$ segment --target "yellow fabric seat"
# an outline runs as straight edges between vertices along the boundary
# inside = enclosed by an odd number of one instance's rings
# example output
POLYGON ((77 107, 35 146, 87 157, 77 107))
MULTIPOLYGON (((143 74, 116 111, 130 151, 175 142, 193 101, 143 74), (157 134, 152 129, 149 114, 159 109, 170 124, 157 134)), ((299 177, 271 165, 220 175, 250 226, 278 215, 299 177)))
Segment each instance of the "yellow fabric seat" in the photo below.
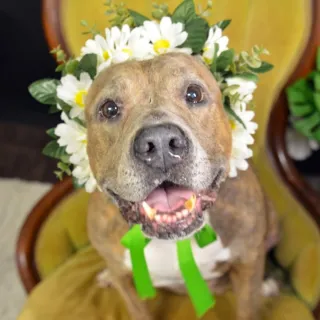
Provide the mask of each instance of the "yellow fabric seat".
MULTIPOLYGON (((88 320, 105 319, 129 319, 125 306, 116 291, 112 288, 104 289, 98 288, 95 276, 106 267, 105 262, 89 244, 85 230, 88 195, 83 189, 71 194, 56 207, 42 228, 36 247, 36 265, 43 281, 32 292, 18 320, 49 320, 60 319, 77 320, 84 319, 88 320)), ((314 319, 309 309, 302 301, 292 294, 283 294, 275 299, 266 299, 264 303, 264 320, 308 320, 314 319)), ((149 302, 150 309, 155 315, 157 319, 191 319, 196 319, 191 303, 187 297, 179 296, 160 290, 156 299, 149 302)), ((222 296, 218 296, 216 307, 207 314, 204 319, 229 320, 235 319, 235 300, 233 294, 229 292, 222 296)))
MULTIPOLYGON (((289 271, 294 268, 295 262, 310 244, 320 245, 319 234, 308 214, 289 192, 273 169, 267 156, 266 143, 266 130, 270 111, 273 103, 289 75, 293 70, 304 48, 310 31, 311 11, 310 0, 236 0, 214 0, 210 23, 225 19, 232 19, 232 23, 226 32, 230 39, 230 46, 238 50, 248 50, 253 44, 260 44, 269 49, 271 56, 267 59, 276 66, 273 71, 261 77, 259 87, 255 95, 256 106, 256 118, 259 128, 254 149, 255 154, 253 163, 262 184, 273 203, 282 221, 287 222, 284 229, 285 233, 279 245, 280 258, 284 257, 289 271), (297 233, 303 234, 302 241, 298 241, 297 233)), ((32 292, 18 320, 37 320, 120 319, 128 319, 126 308, 114 289, 98 289, 94 276, 105 267, 103 261, 89 244, 86 232, 86 207, 89 196, 82 190, 74 193, 56 207, 43 227, 36 245, 36 265, 43 280, 32 292)), ((103 30, 108 24, 101 0, 66 0, 61 2, 61 17, 65 42, 74 54, 78 54, 86 38, 81 33, 80 20, 86 19, 90 25, 97 24, 98 29, 103 30)), ((295 296, 282 294, 282 296, 265 302, 264 320, 305 320, 314 319, 308 306, 295 296)), ((156 299, 149 304, 157 319, 196 319, 188 298, 161 291, 156 299)), ((234 320, 234 297, 229 293, 218 298, 216 307, 204 319, 234 320)), ((151 11, 151 2, 126 0, 127 6, 146 15, 151 11)), ((169 8, 175 8, 179 0, 169 0, 169 8)), ((204 5, 204 1, 195 1, 204 5)))

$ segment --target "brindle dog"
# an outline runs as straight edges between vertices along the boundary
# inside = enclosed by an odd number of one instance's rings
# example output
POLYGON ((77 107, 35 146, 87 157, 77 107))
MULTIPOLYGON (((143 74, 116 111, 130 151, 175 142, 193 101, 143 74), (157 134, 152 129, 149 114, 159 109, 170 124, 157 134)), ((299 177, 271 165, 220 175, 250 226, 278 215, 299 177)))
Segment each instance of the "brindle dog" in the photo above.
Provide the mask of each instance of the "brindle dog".
POLYGON ((94 193, 90 201, 88 217, 89 236, 93 245, 108 263, 108 270, 100 278, 111 282, 124 299, 132 318, 141 320, 153 319, 136 293, 131 278, 131 267, 128 254, 120 243, 122 237, 133 223, 140 223, 145 234, 153 239, 146 248, 146 258, 155 286, 169 288, 178 292, 184 292, 183 284, 177 265, 175 254, 175 240, 190 237, 206 223, 210 223, 218 235, 218 241, 201 250, 193 242, 193 251, 200 270, 214 292, 219 293, 231 285, 237 297, 237 320, 259 319, 260 294, 263 280, 266 251, 274 244, 277 237, 277 221, 252 169, 240 172, 237 178, 229 179, 228 175, 232 144, 231 128, 222 104, 221 93, 216 81, 206 66, 198 58, 178 53, 168 53, 147 61, 131 61, 111 66, 101 73, 94 82, 86 99, 86 118, 88 130, 88 153, 91 167, 101 190, 94 193))

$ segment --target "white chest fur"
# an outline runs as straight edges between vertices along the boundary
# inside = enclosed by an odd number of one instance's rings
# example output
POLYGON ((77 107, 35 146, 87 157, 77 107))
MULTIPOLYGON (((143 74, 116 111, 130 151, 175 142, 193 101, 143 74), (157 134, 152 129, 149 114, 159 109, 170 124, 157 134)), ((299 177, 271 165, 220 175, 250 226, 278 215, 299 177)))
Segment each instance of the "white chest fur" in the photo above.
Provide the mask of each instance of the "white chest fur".
MULTIPOLYGON (((145 247, 145 255, 150 274, 155 287, 169 287, 173 285, 183 283, 177 259, 176 245, 176 241, 170 240, 164 240, 154 239, 145 247)), ((204 279, 209 280, 220 276, 220 274, 214 271, 215 264, 219 261, 228 261, 230 258, 230 250, 223 247, 219 237, 216 241, 209 245, 200 249, 194 239, 191 240, 193 254, 198 267, 204 279)), ((125 250, 124 264, 131 270, 131 264, 130 255, 128 250, 125 250)))

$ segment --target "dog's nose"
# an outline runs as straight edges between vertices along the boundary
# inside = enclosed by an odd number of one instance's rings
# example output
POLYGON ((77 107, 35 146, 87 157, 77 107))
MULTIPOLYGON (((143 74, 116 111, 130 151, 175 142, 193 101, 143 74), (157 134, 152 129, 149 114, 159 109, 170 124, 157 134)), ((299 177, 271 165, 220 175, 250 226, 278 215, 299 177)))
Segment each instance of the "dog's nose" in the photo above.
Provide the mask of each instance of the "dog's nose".
POLYGON ((169 125, 160 125, 146 128, 139 132, 134 142, 134 146, 135 156, 149 166, 149 167, 156 168, 166 171, 173 166, 182 162, 188 151, 188 145, 186 137, 182 130, 177 127, 178 126, 167 124, 169 125))

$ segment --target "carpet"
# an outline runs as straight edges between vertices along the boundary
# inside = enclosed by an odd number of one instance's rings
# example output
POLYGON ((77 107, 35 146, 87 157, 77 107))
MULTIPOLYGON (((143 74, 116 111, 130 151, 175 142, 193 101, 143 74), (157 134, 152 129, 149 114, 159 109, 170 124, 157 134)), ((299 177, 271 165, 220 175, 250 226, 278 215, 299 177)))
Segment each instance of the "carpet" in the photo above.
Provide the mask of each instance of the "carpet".
POLYGON ((0 297, 3 297, 0 301, 0 319, 7 320, 16 320, 25 300, 25 292, 19 278, 15 263, 15 246, 18 233, 22 225, 30 210, 39 199, 49 190, 51 185, 46 183, 24 181, 17 179, 6 179, 0 178, 0 297))

